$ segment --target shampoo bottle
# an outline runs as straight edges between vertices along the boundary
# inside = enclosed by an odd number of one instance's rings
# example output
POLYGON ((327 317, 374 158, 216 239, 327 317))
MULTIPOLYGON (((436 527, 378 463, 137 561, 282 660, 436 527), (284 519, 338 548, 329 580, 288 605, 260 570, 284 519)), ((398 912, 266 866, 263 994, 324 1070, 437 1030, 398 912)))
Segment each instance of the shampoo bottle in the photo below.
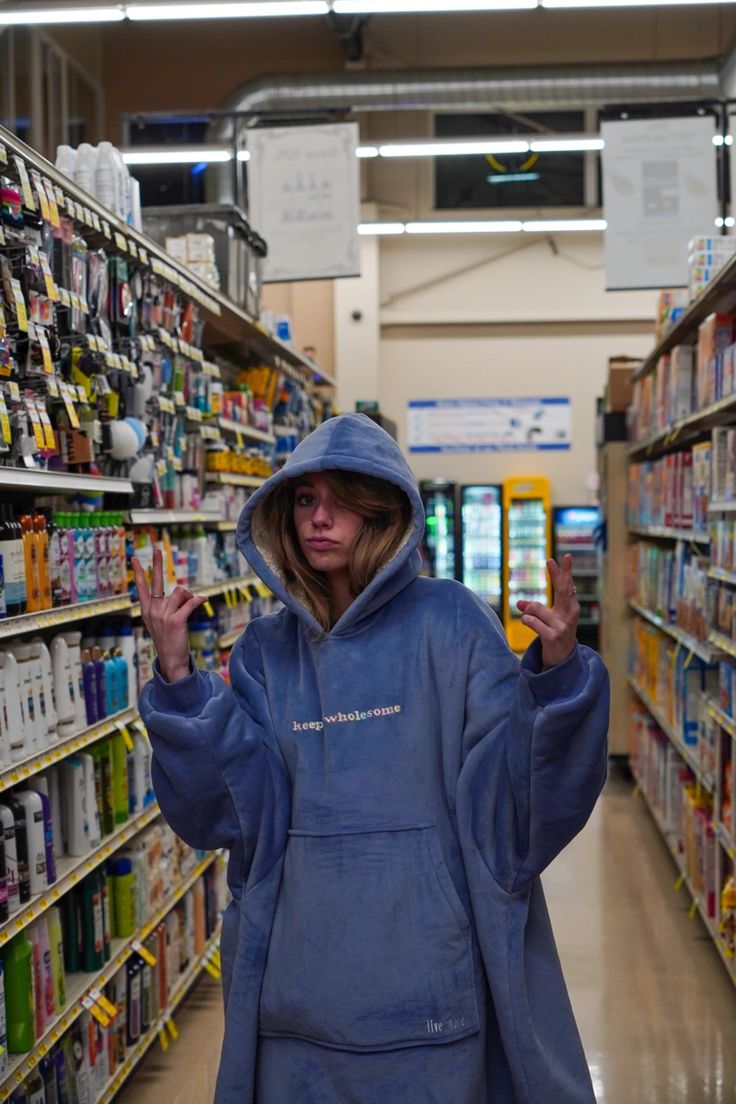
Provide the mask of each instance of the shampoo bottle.
POLYGON ((41 602, 40 609, 50 609, 52 605, 49 538, 46 519, 43 513, 34 513, 33 518, 33 527, 37 549, 37 555, 40 595, 41 602))
POLYGON ((31 898, 28 856, 28 840, 24 806, 11 794, 5 797, 3 803, 11 812, 14 820, 19 898, 21 906, 31 898))
POLYGON ((52 663, 50 653, 43 639, 35 636, 31 641, 31 645, 34 651, 34 655, 38 660, 41 674, 43 698, 42 707, 46 720, 47 734, 47 739, 50 744, 58 738, 58 720, 52 663))
POLYGON ((74 692, 75 721, 79 729, 85 728, 86 722, 86 713, 84 699, 84 688, 81 655, 81 632, 68 632, 63 634, 69 650, 69 659, 72 676, 72 685, 74 692))
POLYGON ((15 832, 15 820, 11 809, 6 805, 0 803, 0 828, 3 834, 4 866, 4 872, 7 890, 8 904, 8 914, 11 915, 18 910, 20 906, 17 848, 15 832))
POLYGON ((126 664, 127 670, 127 700, 124 706, 137 708, 138 700, 136 657, 136 645, 132 626, 128 621, 118 629, 117 645, 126 664))
POLYGON ((69 647, 63 634, 55 636, 51 644, 51 658, 59 722, 74 725, 76 718, 76 700, 74 690, 73 677, 69 647))
POLYGON ((24 810, 28 851, 28 865, 31 896, 39 895, 48 888, 46 869, 46 841, 42 799, 40 794, 31 790, 24 790, 14 792, 14 799, 24 810))
POLYGON ((101 969, 104 963, 104 930, 102 897, 100 876, 98 872, 94 872, 84 879, 81 888, 83 924, 83 969, 87 972, 92 972, 101 969))
POLYGON ((79 756, 83 766, 85 801, 88 829, 89 848, 95 848, 101 843, 101 829, 97 803, 95 781, 94 760, 92 754, 82 752, 79 756))
POLYGON ((0 652, 0 668, 2 673, 5 710, 7 717, 8 745, 9 758, 13 762, 18 762, 31 754, 27 741, 25 709, 24 699, 22 693, 19 667, 14 653, 10 651, 0 652))
POLYGON ((49 795, 49 780, 47 776, 39 775, 29 780, 28 789, 36 792, 42 802, 46 864, 46 878, 49 886, 55 883, 57 877, 56 872, 54 841, 54 830, 50 796, 49 795))
POLYGON ((64 959, 64 947, 61 922, 61 914, 58 906, 54 906, 49 909, 47 914, 48 936, 55 1006, 58 1014, 65 1007, 66 1001, 64 959))
POLYGON ((5 1002, 4 969, 4 964, 0 958, 0 1077, 4 1077, 7 1073, 8 1065, 7 1022, 5 1002))
POLYGON ((125 742, 121 733, 117 732, 111 736, 113 767, 113 794, 115 814, 115 821, 118 825, 126 822, 129 817, 129 803, 127 758, 125 742))
POLYGON ((24 930, 1 949, 0 954, 3 960, 8 1046, 9 1053, 24 1053, 30 1051, 35 1044, 33 949, 27 934, 24 930))
POLYGON ((81 654, 86 721, 88 726, 94 725, 100 719, 97 710, 98 703, 97 692, 97 683, 96 664, 92 661, 90 649, 83 649, 81 654))
POLYGON ((62 822, 66 851, 71 856, 82 856, 90 850, 90 836, 89 819, 86 803, 86 792, 83 762, 77 757, 64 760, 60 765, 60 780, 62 795, 62 822))

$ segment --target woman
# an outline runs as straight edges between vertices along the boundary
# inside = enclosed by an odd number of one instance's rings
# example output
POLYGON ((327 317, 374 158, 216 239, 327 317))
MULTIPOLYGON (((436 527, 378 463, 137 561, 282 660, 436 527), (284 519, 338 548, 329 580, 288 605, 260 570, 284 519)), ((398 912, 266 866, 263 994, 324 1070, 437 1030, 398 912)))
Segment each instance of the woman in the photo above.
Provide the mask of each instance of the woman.
POLYGON ((574 643, 578 611, 568 556, 562 568, 549 561, 556 598, 552 609, 521 602, 524 622, 540 634, 520 663, 510 652, 496 616, 461 584, 418 577, 423 510, 412 474, 395 442, 364 415, 348 414, 325 422, 300 445, 287 464, 250 498, 239 521, 238 540, 244 556, 286 608, 252 622, 236 645, 230 663, 232 691, 219 678, 191 669, 185 621, 202 600, 179 588, 165 601, 160 557, 154 564, 152 594, 136 565, 142 612, 158 651, 155 677, 142 693, 141 710, 153 740, 155 790, 168 822, 193 847, 230 849, 229 881, 233 896, 223 921, 222 950, 226 1016, 216 1104, 593 1104, 591 1083, 562 977, 538 875, 584 824, 605 781, 608 679, 598 656, 574 643))

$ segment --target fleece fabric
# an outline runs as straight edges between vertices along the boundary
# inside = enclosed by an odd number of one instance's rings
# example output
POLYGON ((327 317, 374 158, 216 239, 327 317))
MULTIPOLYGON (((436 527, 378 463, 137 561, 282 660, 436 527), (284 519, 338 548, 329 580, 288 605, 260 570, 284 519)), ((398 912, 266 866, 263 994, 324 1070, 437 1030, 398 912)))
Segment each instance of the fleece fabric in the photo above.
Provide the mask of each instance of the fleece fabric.
POLYGON ((238 539, 246 559, 284 605, 278 613, 253 620, 232 651, 230 688, 219 677, 198 671, 170 686, 157 673, 142 693, 141 710, 153 742, 156 795, 172 828, 194 847, 229 849, 230 902, 221 934, 226 1027, 215 1104, 579 1104, 594 1104, 591 1082, 562 975, 539 875, 585 824, 605 780, 609 695, 607 675, 598 655, 580 645, 565 663, 544 671, 537 641, 520 661, 511 653, 496 616, 460 583, 420 578, 417 549, 425 520, 413 475, 396 443, 366 416, 349 414, 325 422, 298 447, 284 468, 253 495, 240 517, 238 539), (298 475, 330 469, 349 469, 388 479, 407 493, 414 518, 402 547, 327 634, 274 570, 261 506, 275 486, 298 475))

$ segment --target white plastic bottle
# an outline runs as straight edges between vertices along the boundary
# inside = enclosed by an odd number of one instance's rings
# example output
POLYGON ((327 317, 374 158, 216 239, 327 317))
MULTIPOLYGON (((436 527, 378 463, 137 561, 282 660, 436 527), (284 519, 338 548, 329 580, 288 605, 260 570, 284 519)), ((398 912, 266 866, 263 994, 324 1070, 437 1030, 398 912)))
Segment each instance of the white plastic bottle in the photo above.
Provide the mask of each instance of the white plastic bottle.
POLYGON ((24 650, 28 650, 33 692, 33 699, 36 722, 36 750, 41 750, 48 746, 49 741, 48 722, 46 706, 46 699, 40 650, 32 641, 24 645, 24 650))
POLYGON ((16 800, 24 807, 26 819, 26 829, 28 845, 28 860, 31 896, 43 893, 48 888, 43 804, 40 795, 36 792, 31 790, 15 791, 16 800))
POLYGON ((10 760, 17 763, 32 753, 32 735, 29 736, 26 723, 25 698, 22 690, 20 669, 15 654, 9 650, 0 654, 4 678, 5 695, 8 723, 10 760))
POLYGON ((128 675, 127 684, 128 691, 127 706, 137 708, 138 700, 137 672, 136 661, 136 646, 132 626, 129 622, 120 627, 118 636, 116 638, 116 645, 126 663, 128 675))
POLYGON ((78 186, 85 190, 91 195, 95 194, 97 158, 97 149, 88 143, 83 143, 78 147, 74 174, 74 179, 78 186))
POLYGON ((3 834, 5 862, 5 872, 8 895, 8 911, 10 916, 20 908, 20 892, 15 825, 15 819, 11 810, 7 805, 0 803, 0 830, 3 834))
POLYGON ((142 232, 143 228, 142 221, 141 193, 140 188, 140 181, 135 177, 129 174, 131 202, 131 219, 133 227, 137 230, 142 232))
POLYGON ((81 657, 81 632, 68 632, 63 634, 69 650, 69 660, 72 677, 71 681, 74 698, 75 719, 78 730, 85 728, 87 723, 81 657))
POLYGON ((55 692, 51 658, 48 648, 42 638, 34 637, 31 641, 31 645, 37 656, 40 667, 44 699, 42 707, 45 714, 47 731, 47 741, 51 743, 57 740, 58 717, 56 709, 55 692))
POLYGON ((58 170, 72 180, 75 179, 75 175, 77 159, 77 151, 69 145, 59 145, 57 148, 55 166, 58 170))
POLYGON ((95 174, 95 188, 94 193, 99 202, 117 215, 119 210, 118 197, 119 188, 118 183, 118 165, 113 145, 108 141, 102 141, 97 148, 97 156, 95 174))
POLYGON ((59 736, 62 737, 62 727, 67 728, 66 736, 70 725, 72 731, 76 731, 76 711, 74 686, 70 652, 68 644, 63 634, 58 634, 51 642, 51 657, 59 726, 59 736))
POLYGON ((75 757, 63 761, 60 766, 60 779, 62 799, 62 821, 66 852, 71 856, 82 856, 90 850, 85 790, 84 766, 80 758, 75 757))
POLYGON ((52 830, 53 834, 53 851, 55 856, 61 856, 64 852, 64 840, 62 828, 62 815, 58 768, 52 765, 44 773, 30 777, 27 783, 28 787, 44 795, 48 798, 50 806, 52 830))
POLYGON ((101 840, 101 828, 97 804, 94 768, 94 757, 88 753, 81 753, 78 758, 82 762, 85 797, 85 805, 87 821, 87 829, 89 848, 94 848, 98 846, 101 840))

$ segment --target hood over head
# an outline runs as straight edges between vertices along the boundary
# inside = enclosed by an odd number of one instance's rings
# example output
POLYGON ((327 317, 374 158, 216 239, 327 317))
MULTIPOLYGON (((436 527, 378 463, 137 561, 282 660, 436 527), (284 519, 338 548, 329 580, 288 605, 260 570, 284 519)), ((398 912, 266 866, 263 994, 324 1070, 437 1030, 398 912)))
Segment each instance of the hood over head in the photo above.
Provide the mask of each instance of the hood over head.
POLYGON ((295 613, 315 636, 324 636, 323 630, 301 596, 288 588, 285 580, 277 568, 270 542, 270 533, 264 521, 262 506, 275 489, 283 483, 311 473, 333 470, 351 471, 385 480, 397 486, 407 495, 412 509, 412 519, 399 550, 390 561, 381 568, 332 629, 329 635, 343 635, 354 629, 356 624, 383 606, 418 575, 420 560, 417 549, 423 533, 425 520, 423 507, 414 476, 400 448, 391 436, 365 415, 349 413, 335 417, 323 423, 298 446, 281 470, 267 480, 250 498, 241 512, 237 533, 238 547, 251 567, 278 598, 295 613))

